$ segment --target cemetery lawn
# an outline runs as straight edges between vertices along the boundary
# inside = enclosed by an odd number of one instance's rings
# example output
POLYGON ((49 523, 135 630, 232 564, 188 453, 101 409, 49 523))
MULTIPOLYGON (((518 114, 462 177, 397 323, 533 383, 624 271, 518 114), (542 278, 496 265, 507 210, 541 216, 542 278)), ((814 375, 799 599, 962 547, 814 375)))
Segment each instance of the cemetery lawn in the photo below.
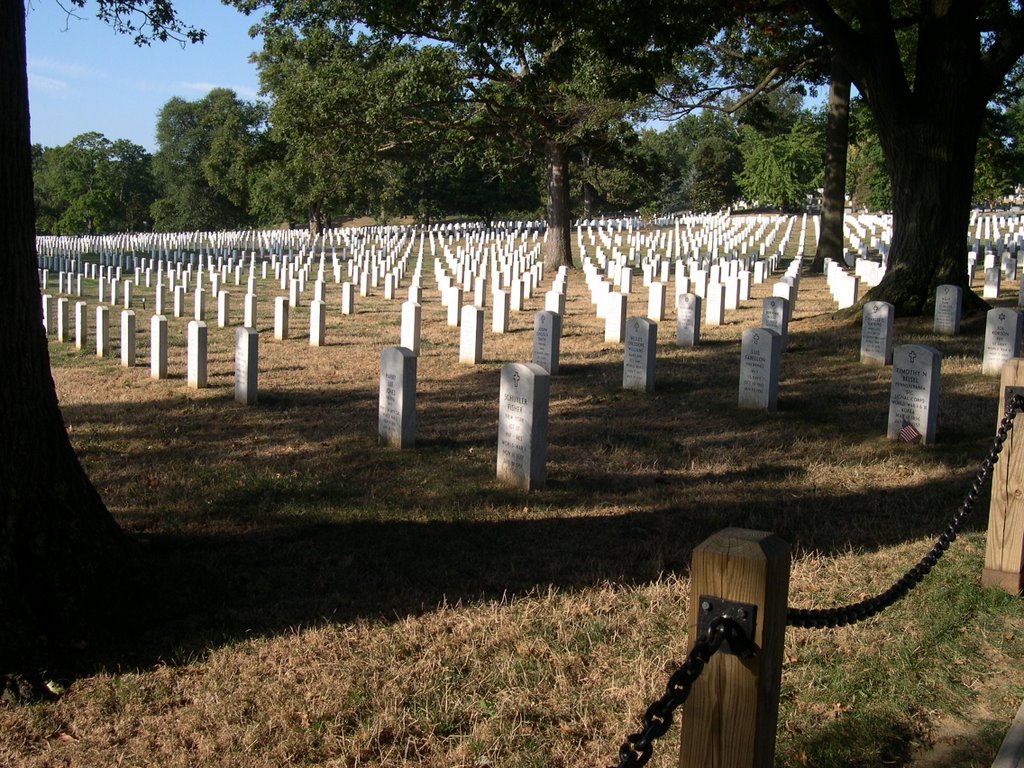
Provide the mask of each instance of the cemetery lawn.
MULTIPOLYGON (((966 317, 960 337, 934 336, 928 320, 897 319, 895 341, 927 343, 944 352, 937 445, 925 449, 885 440, 891 370, 858 362, 860 325, 835 318, 822 276, 804 276, 782 363, 776 414, 737 409, 740 333, 759 323, 766 282, 720 328, 703 328, 698 348, 676 348, 672 312, 659 329, 655 394, 622 391, 622 346, 606 345, 579 271, 570 272, 559 374, 551 380, 547 489, 526 495, 495 480, 499 370, 504 362, 529 361, 535 296, 503 336, 485 333, 483 365, 459 366, 457 330, 449 327, 426 269, 415 450, 399 451, 378 446, 376 427, 380 351, 399 342, 400 301, 356 297, 356 314, 342 317, 338 287, 330 285, 326 347, 308 346, 308 301, 292 311, 290 340, 273 340, 273 284, 260 289, 259 405, 247 408, 233 402, 233 329, 216 328, 215 306, 209 313, 209 389, 185 386, 185 319, 170 318, 169 380, 148 378, 148 314, 139 311, 139 367, 129 369, 51 340, 54 377, 72 442, 115 518, 137 544, 138 557, 104 636, 53 664, 53 700, 0 703, 0 766, 344 766, 589 767, 615 764, 618 746, 686 655, 690 550, 721 528, 736 526, 776 532, 794 547, 790 605, 828 607, 876 595, 914 564, 952 517, 991 442, 997 417, 997 379, 980 375, 984 317, 966 317)), ((787 629, 776 766, 989 766, 1024 695, 1024 601, 980 586, 988 505, 987 491, 967 527, 929 578, 897 606, 862 624, 834 630, 787 629)), ((649 765, 676 766, 680 724, 676 721, 649 765)), ((240 318, 244 288, 232 286, 232 311, 240 318)))

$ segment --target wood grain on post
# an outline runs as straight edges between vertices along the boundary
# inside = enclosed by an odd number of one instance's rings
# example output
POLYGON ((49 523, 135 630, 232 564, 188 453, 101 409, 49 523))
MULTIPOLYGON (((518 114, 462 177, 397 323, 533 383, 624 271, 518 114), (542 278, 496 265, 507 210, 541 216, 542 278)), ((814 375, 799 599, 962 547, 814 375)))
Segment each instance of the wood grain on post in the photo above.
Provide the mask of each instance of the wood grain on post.
MULTIPOLYGON (((982 583, 988 586, 997 586, 1013 594, 1024 593, 1024 413, 1014 419, 1014 426, 1009 432, 998 461, 993 469, 989 521, 982 583)), ((1001 374, 998 418, 1001 420, 1005 412, 1008 388, 1016 388, 1024 396, 1024 358, 1012 358, 1004 364, 1001 374)))
POLYGON ((766 768, 773 765, 789 581, 790 557, 789 545, 773 534, 733 528, 715 534, 696 548, 692 558, 690 638, 696 641, 700 595, 756 605, 755 652, 748 659, 720 652, 713 657, 692 689, 683 711, 680 768, 766 768))

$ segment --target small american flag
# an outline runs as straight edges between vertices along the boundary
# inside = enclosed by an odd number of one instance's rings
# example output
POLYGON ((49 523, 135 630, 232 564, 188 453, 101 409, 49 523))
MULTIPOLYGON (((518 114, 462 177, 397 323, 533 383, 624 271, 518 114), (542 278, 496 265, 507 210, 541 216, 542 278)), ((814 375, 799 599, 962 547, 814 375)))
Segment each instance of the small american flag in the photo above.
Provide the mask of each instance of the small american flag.
POLYGON ((911 423, 907 422, 898 432, 898 442, 912 443, 916 442, 921 438, 921 434, 911 423))

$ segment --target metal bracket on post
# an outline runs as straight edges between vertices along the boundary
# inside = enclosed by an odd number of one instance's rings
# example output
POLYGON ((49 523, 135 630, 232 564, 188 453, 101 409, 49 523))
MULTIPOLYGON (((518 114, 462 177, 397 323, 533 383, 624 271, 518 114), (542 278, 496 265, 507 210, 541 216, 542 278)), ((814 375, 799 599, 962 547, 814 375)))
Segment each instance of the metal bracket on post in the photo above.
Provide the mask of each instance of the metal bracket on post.
POLYGON ((697 636, 701 638, 705 637, 714 621, 720 619, 730 622, 739 630, 741 637, 737 637, 735 633, 728 634, 722 644, 720 652, 747 658, 752 655, 755 647, 753 639, 756 628, 757 606, 752 604, 738 602, 701 594, 699 601, 697 636))

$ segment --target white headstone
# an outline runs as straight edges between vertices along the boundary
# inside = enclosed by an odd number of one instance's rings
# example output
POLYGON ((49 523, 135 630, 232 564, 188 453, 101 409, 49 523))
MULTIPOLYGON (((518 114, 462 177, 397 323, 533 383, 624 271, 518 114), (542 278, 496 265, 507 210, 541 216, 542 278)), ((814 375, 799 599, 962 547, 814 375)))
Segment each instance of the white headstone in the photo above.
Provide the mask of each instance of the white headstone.
POLYGON ((78 301, 75 305, 75 345, 77 350, 81 351, 86 348, 88 336, 88 326, 87 303, 83 301, 78 301))
POLYGON ((779 368, 781 355, 781 337, 774 331, 764 328, 748 328, 743 331, 741 341, 741 362, 739 388, 739 407, 771 411, 775 411, 777 404, 779 368))
POLYGON ((461 317, 463 293, 462 289, 458 285, 454 285, 445 290, 445 305, 447 308, 447 325, 450 327, 459 327, 461 322, 461 317))
POLYGON ((274 337, 278 340, 283 340, 289 338, 289 302, 288 297, 282 296, 276 296, 275 304, 274 337))
POLYGON ((1004 364, 1007 360, 1020 355, 1022 329, 1024 325, 1024 314, 1006 308, 994 308, 987 313, 985 338, 982 369, 984 375, 1000 376, 1004 364))
POLYGON ((708 283, 705 289, 704 305, 705 309, 705 315, 704 324, 708 326, 721 326, 724 322, 725 296, 725 286, 720 283, 708 283))
POLYGON ((309 345, 319 347, 325 345, 326 319, 326 305, 324 301, 314 299, 310 304, 310 336, 309 345))
POLYGON ((96 309, 96 357, 103 357, 107 356, 110 345, 109 314, 109 307, 105 306, 98 306, 96 309))
POLYGON ((341 297, 341 311, 343 315, 352 315, 355 311, 355 285, 351 282, 346 282, 342 284, 341 297))
POLYGON ((509 295, 507 291, 501 290, 497 290, 493 292, 493 302, 494 304, 492 322, 492 332, 498 334, 503 334, 508 331, 510 314, 509 305, 509 295))
POLYGON ((402 306, 400 336, 400 346, 409 350, 414 355, 419 355, 420 347, 421 315, 421 305, 410 300, 403 303, 402 306))
POLYGON ((655 385, 655 369, 657 334, 657 323, 645 318, 634 317, 627 319, 624 346, 623 389, 653 393, 655 385))
POLYGON ((258 398, 258 348, 259 336, 257 330, 250 328, 237 328, 235 336, 235 386, 234 397, 237 402, 246 405, 256 405, 258 398))
POLYGON ((150 324, 150 374, 152 379, 162 379, 167 377, 168 333, 168 322, 166 317, 162 315, 153 315, 150 324))
POLYGON ((482 349, 485 309, 471 305, 461 306, 460 350, 459 355, 459 363, 469 365, 477 365, 483 361, 482 349))
POLYGON ((206 291, 201 288, 197 288, 194 295, 194 319, 196 320, 205 321, 206 309, 206 291))
POLYGON ((701 298, 693 293, 682 293, 677 296, 676 307, 676 345, 681 346, 695 346, 699 343, 701 314, 701 298))
POLYGON ((785 351, 788 345, 789 300, 782 297, 776 296, 767 296, 762 301, 762 326, 777 333, 780 338, 780 350, 785 351))
POLYGON ((226 290, 221 290, 217 295, 217 303, 218 307, 217 314, 217 324, 219 328, 225 328, 229 326, 230 322, 230 295, 226 290))
POLYGON ((617 291, 609 292, 605 300, 605 327, 604 342, 615 344, 623 344, 625 337, 625 325, 627 314, 627 296, 617 291))
POLYGON ((60 296, 57 300, 57 318, 56 331, 57 337, 60 342, 66 342, 69 338, 70 303, 68 298, 60 296))
POLYGON ((904 442, 915 442, 919 440, 926 444, 935 443, 942 354, 937 349, 924 345, 908 344, 896 346, 893 352, 893 368, 887 434, 888 439, 904 442))
POLYGON ((124 367, 133 367, 136 363, 136 318, 134 310, 124 310, 121 312, 120 333, 120 353, 121 365, 124 367))
POLYGON ((416 382, 417 356, 410 350, 403 347, 386 347, 381 352, 378 415, 378 433, 382 442, 389 446, 401 449, 412 448, 415 440, 416 382))
POLYGON ((526 491, 543 488, 546 481, 546 463, 550 375, 538 365, 531 363, 510 363, 502 366, 501 375, 497 454, 497 479, 526 491))
POLYGON ((257 297, 255 293, 250 292, 245 295, 244 304, 244 311, 243 326, 248 327, 255 328, 257 320, 257 297))
POLYGON ((42 319, 44 332, 47 336, 52 332, 52 328, 55 324, 55 319, 53 299, 52 295, 45 294, 41 296, 42 302, 42 319))
POLYGON ((551 375, 557 375, 559 366, 561 326, 561 314, 550 310, 536 312, 534 319, 534 325, 531 362, 541 367, 551 375))
POLYGON ((936 290, 934 318, 934 333, 944 335, 958 335, 960 325, 962 297, 962 287, 947 284, 938 286, 936 290))
POLYGON ((990 268, 986 268, 984 274, 983 298, 990 299, 998 299, 1001 286, 1001 271, 997 266, 990 268))
POLYGON ((202 321, 193 320, 188 323, 187 344, 187 386, 194 389, 205 388, 207 384, 208 333, 206 323, 202 321))
POLYGON ((893 338, 894 306, 888 302, 880 301, 865 302, 863 313, 860 352, 860 362, 863 364, 884 366, 892 363, 893 345, 893 338))

